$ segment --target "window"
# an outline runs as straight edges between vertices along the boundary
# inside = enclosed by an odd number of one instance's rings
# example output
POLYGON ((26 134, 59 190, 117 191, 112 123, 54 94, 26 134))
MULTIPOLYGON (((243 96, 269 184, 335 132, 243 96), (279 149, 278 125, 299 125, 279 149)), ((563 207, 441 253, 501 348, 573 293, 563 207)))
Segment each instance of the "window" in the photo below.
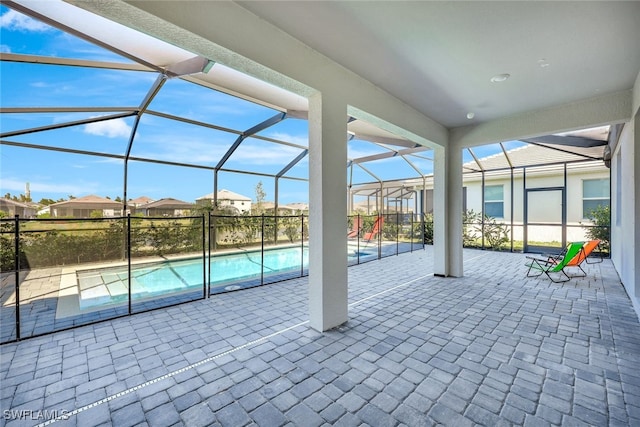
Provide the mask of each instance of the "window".
POLYGON ((609 206, 610 198, 610 183, 608 178, 604 178, 602 179, 595 179, 583 180, 583 218, 588 218, 591 212, 599 206, 609 206))
POLYGON ((484 214, 496 218, 504 218, 504 190, 503 185, 493 185, 491 186, 485 186, 484 195, 485 200, 484 205, 484 214))

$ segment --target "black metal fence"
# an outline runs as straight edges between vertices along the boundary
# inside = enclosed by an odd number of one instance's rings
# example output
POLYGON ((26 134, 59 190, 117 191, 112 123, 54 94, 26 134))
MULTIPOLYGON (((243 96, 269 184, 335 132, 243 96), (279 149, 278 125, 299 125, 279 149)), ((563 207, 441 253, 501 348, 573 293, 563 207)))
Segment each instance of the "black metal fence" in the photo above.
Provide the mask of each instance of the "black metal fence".
MULTIPOLYGON (((187 217, 141 217, 38 219, 0 218, 0 343, 5 343, 106 320, 205 298, 212 295, 308 275, 308 215, 276 216, 271 215, 247 216, 202 215, 187 217)), ((353 265, 424 248, 425 225, 422 217, 409 214, 388 214, 379 216, 361 215, 349 217, 349 229, 344 231, 348 247, 348 264, 353 265)))
POLYGON ((205 216, 172 218, 146 218, 128 217, 85 219, 0 219, 0 343, 9 342, 189 301, 206 297, 205 278, 205 216), (180 275, 181 262, 196 257, 201 267, 190 266, 190 275, 180 275))

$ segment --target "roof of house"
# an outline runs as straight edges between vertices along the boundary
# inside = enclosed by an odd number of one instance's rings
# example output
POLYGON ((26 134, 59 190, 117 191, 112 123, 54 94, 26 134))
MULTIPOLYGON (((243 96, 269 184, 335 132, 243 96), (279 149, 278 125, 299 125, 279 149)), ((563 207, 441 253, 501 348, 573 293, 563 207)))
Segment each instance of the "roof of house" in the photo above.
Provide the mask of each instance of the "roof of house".
POLYGON ((149 203, 140 207, 146 209, 154 208, 173 209, 191 209, 194 205, 190 203, 179 200, 172 198, 162 198, 162 199, 149 203))
POLYGON ((9 199, 4 198, 0 198, 0 206, 12 206, 20 208, 32 209, 36 209, 36 208, 30 205, 19 202, 9 199))
MULTIPOLYGON (((278 207, 279 210, 288 210, 293 211, 304 210, 308 210, 308 204, 304 203, 291 203, 287 204, 279 204, 278 207)), ((275 203, 271 201, 266 201, 261 203, 262 209, 274 209, 275 203)))
POLYGON ((603 146, 589 147, 579 147, 548 144, 526 144, 528 145, 507 151, 506 154, 500 153, 484 157, 478 159, 478 163, 474 161, 467 162, 463 164, 463 171, 468 172, 485 170, 486 171, 515 167, 530 166, 533 158, 537 164, 550 164, 576 161, 595 160, 602 160, 604 148, 603 146))
MULTIPOLYGON (((247 201, 251 201, 251 198, 225 189, 223 189, 217 192, 217 200, 232 200, 247 201)), ((210 193, 200 197, 195 200, 214 200, 214 193, 210 193)))
POLYGON ((129 200, 129 204, 138 206, 146 204, 151 203, 155 200, 146 196, 142 196, 137 198, 129 200))
POLYGON ((298 202, 295 203, 290 203, 283 206, 285 206, 290 209, 295 210, 302 210, 302 211, 310 209, 308 203, 298 202))
POLYGON ((59 208, 66 207, 76 209, 113 209, 122 208, 122 203, 95 195, 89 195, 82 197, 76 198, 65 201, 55 203, 50 205, 52 207, 59 208))

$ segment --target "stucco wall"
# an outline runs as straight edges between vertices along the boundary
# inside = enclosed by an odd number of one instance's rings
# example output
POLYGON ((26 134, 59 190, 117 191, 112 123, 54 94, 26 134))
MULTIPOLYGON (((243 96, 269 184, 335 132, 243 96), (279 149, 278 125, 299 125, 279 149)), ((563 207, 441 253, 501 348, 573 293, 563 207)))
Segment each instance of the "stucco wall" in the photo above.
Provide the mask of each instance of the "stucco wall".
MULTIPOLYGON (((583 195, 583 180, 609 178, 609 169, 596 164, 596 167, 569 169, 567 173, 567 223, 578 224, 584 221, 582 209, 583 195)), ((538 175, 527 172, 527 189, 564 186, 563 171, 559 170, 551 175, 538 175)), ((522 171, 517 171, 514 175, 514 213, 513 220, 519 222, 523 221, 523 208, 524 204, 522 171)), ((467 208, 479 212, 482 208, 481 180, 464 180, 467 188, 467 208)), ((503 185, 504 193, 504 219, 508 222, 511 218, 510 212, 511 206, 510 196, 511 192, 511 182, 509 177, 494 177, 486 176, 484 185, 503 185)), ((553 214, 544 203, 544 196, 541 203, 530 207, 529 215, 535 214, 536 222, 543 222, 554 221, 553 214)))
POLYGON ((612 158, 612 260, 640 318, 640 298, 639 283, 640 279, 636 270, 636 242, 635 233, 628 231, 637 229, 638 225, 635 213, 636 199, 637 195, 635 186, 638 180, 634 166, 636 162, 635 157, 640 153, 636 153, 635 140, 636 125, 631 121, 625 125, 618 144, 612 158))

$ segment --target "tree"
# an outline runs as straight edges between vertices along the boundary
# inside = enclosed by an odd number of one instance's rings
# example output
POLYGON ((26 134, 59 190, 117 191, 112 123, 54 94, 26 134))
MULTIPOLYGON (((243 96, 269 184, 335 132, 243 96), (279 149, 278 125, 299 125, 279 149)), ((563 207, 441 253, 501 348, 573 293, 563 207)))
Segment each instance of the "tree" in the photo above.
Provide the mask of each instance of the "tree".
POLYGON ((39 202, 39 204, 48 206, 49 205, 56 203, 56 201, 52 199, 48 198, 42 198, 39 202))
POLYGON ((264 192, 262 181, 260 181, 256 184, 255 188, 256 206, 256 213, 262 213, 263 209, 262 205, 265 199, 266 195, 265 190, 264 192))
POLYGON ((4 197, 6 199, 11 200, 17 202, 25 203, 28 202, 32 202, 31 198, 26 196, 23 194, 21 194, 17 196, 11 195, 11 193, 6 193, 4 197))

